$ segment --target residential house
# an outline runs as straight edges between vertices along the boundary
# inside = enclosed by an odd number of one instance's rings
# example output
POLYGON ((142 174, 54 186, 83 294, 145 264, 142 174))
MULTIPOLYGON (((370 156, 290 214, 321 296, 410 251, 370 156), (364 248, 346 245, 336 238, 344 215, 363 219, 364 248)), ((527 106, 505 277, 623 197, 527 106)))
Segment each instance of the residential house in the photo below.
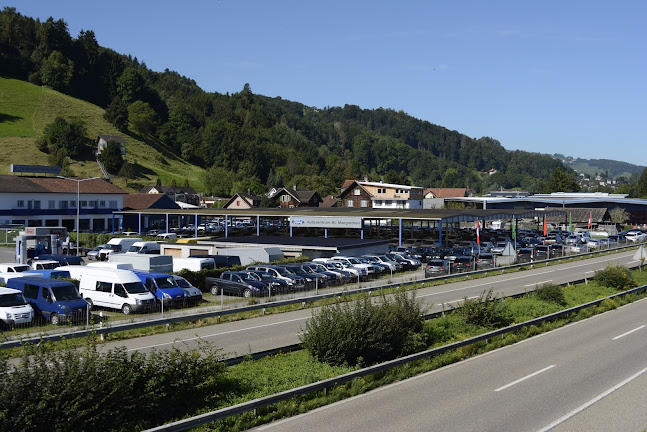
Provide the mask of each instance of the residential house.
POLYGON ((111 135, 98 135, 95 141, 97 146, 96 153, 99 154, 106 148, 109 141, 113 141, 121 145, 121 154, 126 156, 126 147, 127 141, 123 137, 111 135))
POLYGON ((192 187, 168 186, 144 186, 139 193, 157 194, 161 193, 167 195, 174 201, 184 208, 198 208, 201 204, 201 197, 192 187))
POLYGON ((243 194, 237 193, 228 200, 222 208, 229 209, 241 209, 241 210, 260 207, 262 197, 248 193, 249 194, 243 194))
POLYGON ((348 208, 400 209, 423 209, 423 188, 419 187, 375 182, 352 180, 347 180, 342 187, 340 196, 341 208, 348 208))
POLYGON ((339 207, 339 196, 329 195, 327 196, 322 198, 322 202, 320 203, 319 207, 326 207, 328 208, 339 207))
POLYGON ((118 230, 120 218, 112 213, 123 209, 125 191, 100 178, 86 179, 71 179, 55 177, 46 177, 4 175, 0 177, 0 224, 22 224, 33 227, 42 226, 65 226, 69 232, 78 228, 82 231, 100 232, 118 230), (77 228, 77 211, 79 226, 77 228))
POLYGON ((275 202, 276 207, 285 208, 310 207, 319 207, 322 200, 318 192, 304 189, 297 189, 296 185, 293 189, 285 188, 280 188, 274 192, 275 193, 269 197, 275 202))
POLYGON ((445 207, 445 199, 454 198, 460 197, 460 198, 473 196, 474 192, 472 189, 464 188, 428 188, 423 191, 423 208, 428 209, 440 209, 445 207))
MULTIPOLYGON (((124 196, 123 202, 124 210, 170 209, 178 209, 181 207, 167 195, 159 193, 158 194, 148 193, 132 193, 124 196)), ((150 214, 142 213, 141 215, 131 214, 125 214, 123 217, 123 230, 135 230, 141 227, 142 231, 147 231, 153 229, 166 230, 166 216, 162 214, 150 214)), ((179 227, 183 225, 177 216, 168 222, 171 227, 179 227)))

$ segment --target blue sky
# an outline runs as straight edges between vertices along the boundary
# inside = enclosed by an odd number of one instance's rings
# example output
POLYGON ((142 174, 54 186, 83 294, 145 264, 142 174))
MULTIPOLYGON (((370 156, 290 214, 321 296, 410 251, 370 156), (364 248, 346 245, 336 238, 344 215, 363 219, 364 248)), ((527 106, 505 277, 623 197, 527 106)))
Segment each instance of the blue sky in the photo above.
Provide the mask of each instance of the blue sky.
POLYGON ((16 7, 21 14, 44 20, 51 16, 65 19, 74 38, 81 29, 94 30, 99 44, 138 58, 155 71, 174 70, 195 80, 205 91, 239 92, 247 82, 254 93, 297 101, 315 107, 358 105, 363 108, 392 108, 476 138, 488 136, 498 140, 506 148, 586 158, 607 158, 647 166, 647 2, 640 0, 614 2, 593 0, 503 1, 285 1, 199 0, 184 2, 165 0, 112 1, 108 2, 31 0, 1 4, 16 7))

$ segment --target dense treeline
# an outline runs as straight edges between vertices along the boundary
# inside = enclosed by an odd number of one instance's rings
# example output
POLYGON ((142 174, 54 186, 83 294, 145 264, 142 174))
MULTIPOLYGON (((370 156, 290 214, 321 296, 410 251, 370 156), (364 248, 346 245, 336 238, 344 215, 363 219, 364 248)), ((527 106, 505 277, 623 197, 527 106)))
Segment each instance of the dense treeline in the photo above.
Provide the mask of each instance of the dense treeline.
POLYGON ((274 186, 297 186, 316 190, 322 195, 336 193, 345 179, 358 178, 412 184, 425 187, 469 187, 480 193, 491 189, 516 187, 540 192, 553 171, 559 167, 571 173, 561 162, 547 155, 505 150, 497 140, 486 137, 475 139, 391 109, 366 110, 353 105, 317 109, 294 102, 254 94, 247 83, 239 93, 231 94, 208 93, 201 90, 194 81, 169 70, 160 73, 152 71, 141 61, 100 46, 91 30, 82 30, 76 38, 71 37, 64 19, 41 22, 17 13, 15 8, 5 7, 0 14, 0 73, 54 89, 106 108, 106 119, 125 132, 136 134, 144 139, 160 140, 178 156, 206 169, 203 192, 221 195, 250 190, 259 194, 274 186))

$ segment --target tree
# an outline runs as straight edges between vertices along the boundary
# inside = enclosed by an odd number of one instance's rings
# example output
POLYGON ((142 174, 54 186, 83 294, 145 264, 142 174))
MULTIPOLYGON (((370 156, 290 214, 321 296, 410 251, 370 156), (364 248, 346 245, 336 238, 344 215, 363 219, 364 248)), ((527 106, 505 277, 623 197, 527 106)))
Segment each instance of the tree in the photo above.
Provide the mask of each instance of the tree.
POLYGON ((53 156, 56 161, 60 163, 60 158, 68 157, 75 158, 79 156, 89 141, 86 136, 87 132, 84 123, 79 120, 73 120, 68 123, 64 118, 59 116, 51 123, 46 126, 42 138, 45 144, 41 141, 40 148, 42 149, 46 147, 48 152, 53 156))
POLYGON ((125 103, 129 104, 135 101, 141 97, 144 87, 144 80, 134 67, 127 67, 118 79, 116 83, 117 91, 125 103))
POLYGON ((636 185, 634 189, 634 193, 632 193, 632 196, 638 198, 647 198, 647 167, 642 173, 638 180, 636 185))
POLYGON ((98 156, 98 160, 102 163, 107 171, 112 174, 115 174, 119 172, 124 162, 121 152, 121 145, 113 140, 109 140, 107 144, 106 148, 104 148, 98 156))
POLYGON ((110 103, 106 109, 104 115, 104 119, 111 123, 120 130, 123 131, 125 130, 128 124, 128 107, 119 96, 115 96, 110 103))
POLYGON ((575 175, 564 172, 559 166, 553 172, 549 180, 544 189, 544 193, 561 192, 579 192, 580 188, 579 184, 575 175))
POLYGON ((72 78, 74 71, 74 64, 71 60, 66 58, 63 54, 58 51, 53 51, 48 58, 43 61, 40 71, 41 79, 44 84, 49 86, 56 90, 63 90, 68 87, 72 78))
POLYGON ((629 213, 625 210, 619 207, 616 207, 609 211, 610 217, 612 222, 618 224, 622 224, 626 223, 629 219, 629 213))
POLYGON ((157 116, 154 110, 150 106, 149 104, 142 101, 136 101, 128 106, 128 117, 130 125, 138 132, 147 135, 152 135, 156 128, 157 124, 157 116))

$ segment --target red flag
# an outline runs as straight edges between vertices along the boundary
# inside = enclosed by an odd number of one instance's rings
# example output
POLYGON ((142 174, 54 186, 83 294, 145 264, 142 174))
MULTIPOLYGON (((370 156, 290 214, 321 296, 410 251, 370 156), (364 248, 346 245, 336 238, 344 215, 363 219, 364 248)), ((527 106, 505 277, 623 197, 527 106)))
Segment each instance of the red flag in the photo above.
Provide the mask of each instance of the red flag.
POLYGON ((544 236, 548 235, 547 234, 547 224, 546 215, 544 215, 543 233, 544 236))
POLYGON ((589 216, 588 223, 588 229, 590 229, 592 225, 592 214, 591 211, 589 216))
POLYGON ((477 245, 480 245, 480 234, 479 232, 480 222, 477 218, 476 225, 476 237, 477 245))

